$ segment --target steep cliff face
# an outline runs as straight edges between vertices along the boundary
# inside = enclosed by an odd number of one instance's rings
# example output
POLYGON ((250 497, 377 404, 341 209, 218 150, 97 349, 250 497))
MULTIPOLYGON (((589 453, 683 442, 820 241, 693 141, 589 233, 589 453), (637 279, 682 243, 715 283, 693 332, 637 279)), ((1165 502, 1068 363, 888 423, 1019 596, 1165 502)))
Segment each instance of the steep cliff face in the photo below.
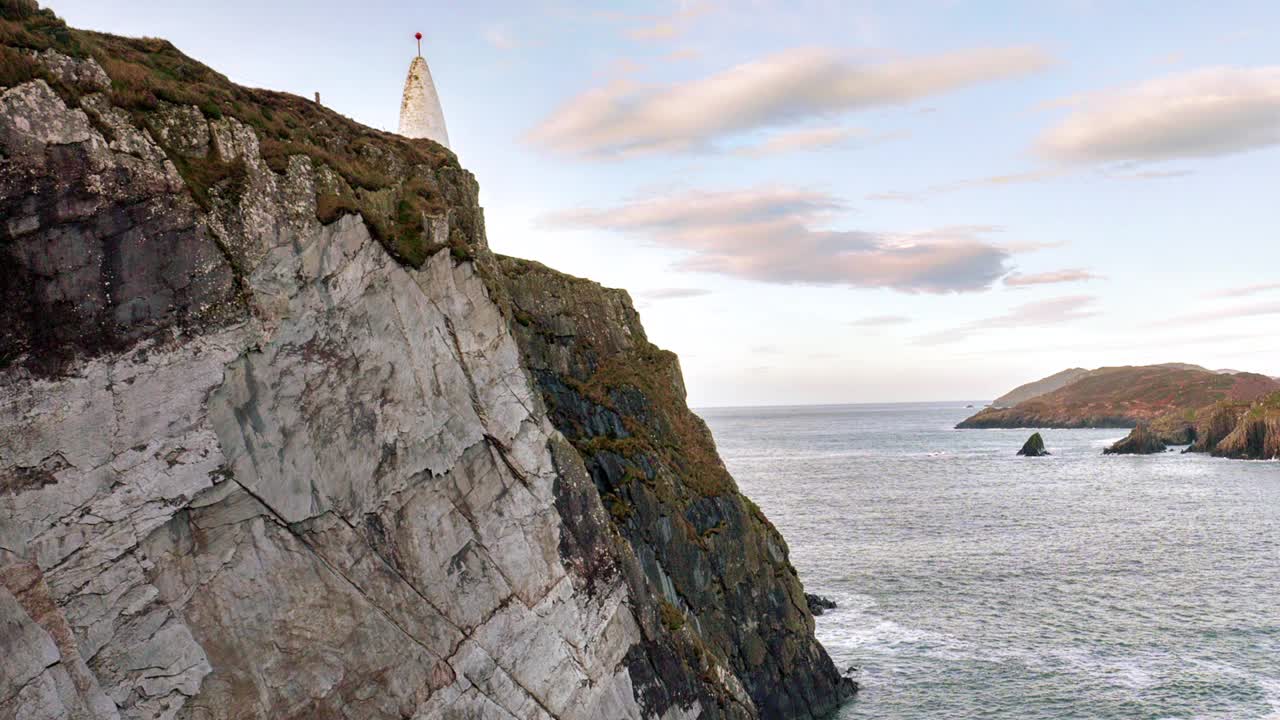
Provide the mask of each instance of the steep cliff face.
POLYGON ((594 332, 644 340, 637 319, 607 297, 579 296, 547 364, 528 324, 554 303, 488 252, 475 181, 440 147, 377 133, 299 99, 237 88, 158 41, 131 41, 70 30, 31 3, 4 0, 5 64, 0 80, 0 349, 0 717, 153 718, 579 718, 808 717, 831 707, 848 692, 812 636, 812 623, 781 539, 733 488, 700 424, 684 407, 674 358, 628 366, 626 384, 598 383, 620 428, 689 422, 703 442, 662 446, 652 462, 666 497, 628 496, 635 523, 622 523, 583 434, 562 435, 574 413, 546 410, 548 382, 576 383, 574 358, 598 352, 594 332), (174 72, 212 94, 205 106, 175 94, 174 72), (712 467, 710 476, 662 468, 712 467))
POLYGON ((1188 452, 1211 452, 1226 437, 1231 434, 1250 407, 1250 403, 1244 402, 1221 401, 1198 412, 1193 427, 1193 440, 1188 452))
POLYGON ((1240 415, 1234 428, 1212 447, 1211 452, 1216 456, 1244 459, 1267 460, 1280 459, 1280 393, 1275 393, 1255 403, 1240 415))
POLYGON ((800 582, 788 560, 786 543, 755 505, 741 494, 719 459, 708 428, 686 406, 682 376, 676 356, 649 343, 627 293, 561 274, 533 262, 504 257, 500 262, 511 293, 517 338, 554 424, 579 451, 617 531, 629 542, 647 581, 636 593, 657 596, 664 621, 680 635, 680 664, 696 669, 708 655, 728 667, 766 717, 818 716, 826 714, 855 689, 852 682, 839 676, 825 652, 812 638, 813 622, 800 582))

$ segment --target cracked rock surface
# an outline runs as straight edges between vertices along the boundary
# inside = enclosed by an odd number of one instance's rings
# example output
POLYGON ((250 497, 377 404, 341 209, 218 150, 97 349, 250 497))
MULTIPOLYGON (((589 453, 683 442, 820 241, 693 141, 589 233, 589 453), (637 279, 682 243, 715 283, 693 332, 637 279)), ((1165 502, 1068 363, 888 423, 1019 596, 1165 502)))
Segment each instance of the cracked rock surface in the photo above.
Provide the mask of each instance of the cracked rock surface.
POLYGON ((642 533, 612 519, 596 468, 546 410, 548 367, 533 364, 519 309, 535 290, 511 282, 485 244, 474 179, 457 171, 434 178, 453 200, 442 215, 423 217, 423 233, 474 228, 414 268, 394 259, 357 214, 317 221, 317 189, 332 182, 332 168, 299 154, 274 170, 264 162, 257 132, 232 117, 207 118, 200 108, 163 103, 146 123, 114 106, 98 63, 48 52, 37 56, 51 74, 87 90, 74 105, 41 78, 0 90, 0 337, 5 345, 0 394, 0 718, 584 718, 807 717, 827 711, 843 694, 829 680, 796 579, 769 579, 790 570, 780 536, 745 516, 738 494, 689 506, 678 527, 726 527, 747 549, 662 539, 645 549, 663 508, 651 503, 642 533), (208 208, 195 202, 173 160, 211 156, 243 164, 241 176, 210 188, 208 208), (660 587, 665 572, 689 623, 673 623, 660 587), (689 573, 712 579, 695 589, 689 573))

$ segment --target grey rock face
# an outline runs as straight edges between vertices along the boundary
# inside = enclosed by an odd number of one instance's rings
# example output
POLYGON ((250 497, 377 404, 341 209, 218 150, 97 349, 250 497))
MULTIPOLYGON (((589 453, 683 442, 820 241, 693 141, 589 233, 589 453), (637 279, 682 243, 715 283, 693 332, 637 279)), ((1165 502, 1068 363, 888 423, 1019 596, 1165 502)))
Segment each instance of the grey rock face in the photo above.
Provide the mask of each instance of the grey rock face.
MULTIPOLYGON (((7 550, 0 608, 7 626, 0 717, 520 717, 640 717, 623 658, 640 634, 616 574, 587 595, 558 552, 563 526, 554 491, 564 474, 551 454, 557 440, 532 393, 507 325, 472 266, 439 253, 417 272, 395 263, 355 216, 324 227, 294 206, 314 201, 310 163, 295 162, 285 178, 251 167, 254 220, 200 217, 160 150, 142 133, 112 148, 84 117, 38 82, 10 89, 0 99, 0 149, 17 162, 5 168, 0 202, 12 209, 6 250, 22 271, 5 288, 37 303, 4 323, 24 354, 0 378, 1 544, 7 550), (239 249, 243 296, 217 243, 239 249), (253 228, 215 242, 214 229, 253 228), (193 289, 190 276, 218 278, 193 289), (238 310, 210 316, 211 304, 238 310)), ((233 120, 210 123, 184 110, 168 129, 195 153, 201 141, 257 158, 256 140, 233 120)))

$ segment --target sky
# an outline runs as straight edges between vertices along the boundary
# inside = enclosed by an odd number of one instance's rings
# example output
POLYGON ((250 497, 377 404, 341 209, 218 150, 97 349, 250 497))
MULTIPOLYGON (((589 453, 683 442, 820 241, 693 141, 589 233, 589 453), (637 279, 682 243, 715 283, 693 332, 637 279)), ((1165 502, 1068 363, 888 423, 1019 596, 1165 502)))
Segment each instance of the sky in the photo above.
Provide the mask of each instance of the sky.
POLYGON ((394 131, 415 31, 421 31, 455 153, 479 181, 491 247, 631 292, 652 341, 680 355, 692 406, 990 399, 1021 383, 1071 367, 1179 362, 1280 374, 1280 200, 1276 193, 1280 157, 1280 3, 1105 0, 975 1, 727 0, 599 3, 554 1, 258 0, 58 0, 46 3, 76 27, 164 38, 239 83, 303 94, 370 126, 394 131))

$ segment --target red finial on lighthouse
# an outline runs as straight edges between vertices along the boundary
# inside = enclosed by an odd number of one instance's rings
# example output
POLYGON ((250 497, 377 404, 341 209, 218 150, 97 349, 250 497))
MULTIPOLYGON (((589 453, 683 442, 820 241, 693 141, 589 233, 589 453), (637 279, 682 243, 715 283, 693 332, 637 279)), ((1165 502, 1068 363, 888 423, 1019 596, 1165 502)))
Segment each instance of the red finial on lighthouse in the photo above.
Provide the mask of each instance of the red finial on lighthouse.
POLYGON ((415 38, 418 42, 418 55, 421 56, 421 41, 423 36, 421 32, 415 33, 415 38))

